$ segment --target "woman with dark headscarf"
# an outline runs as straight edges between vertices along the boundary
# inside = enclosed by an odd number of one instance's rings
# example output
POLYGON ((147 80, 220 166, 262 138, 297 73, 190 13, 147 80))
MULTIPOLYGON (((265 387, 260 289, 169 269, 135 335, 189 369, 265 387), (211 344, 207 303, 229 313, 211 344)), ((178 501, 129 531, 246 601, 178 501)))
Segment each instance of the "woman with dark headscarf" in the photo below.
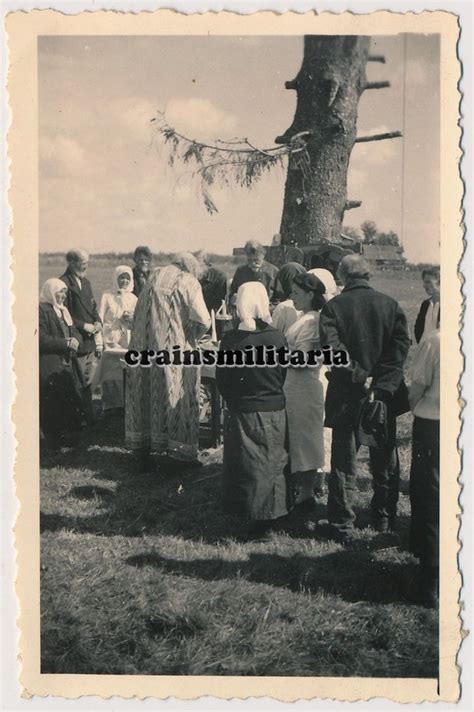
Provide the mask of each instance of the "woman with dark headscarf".
POLYGON ((279 303, 275 308, 272 315, 272 320, 273 326, 285 334, 287 330, 302 314, 295 307, 291 298, 293 283, 294 278, 298 275, 306 272, 305 268, 300 264, 296 262, 289 262, 281 267, 278 273, 277 281, 278 289, 283 294, 284 300, 279 303))
MULTIPOLYGON (((289 367, 285 385, 286 406, 288 421, 290 460, 291 471, 297 493, 296 503, 306 505, 311 508, 314 504, 313 492, 318 478, 318 472, 322 473, 324 466, 324 393, 320 375, 320 367, 312 366, 289 367)), ((319 312, 325 304, 325 286, 314 274, 297 274, 293 281, 292 297, 296 309, 301 310, 302 314, 286 331, 289 350, 300 350, 304 352, 321 348, 319 337, 319 312)))

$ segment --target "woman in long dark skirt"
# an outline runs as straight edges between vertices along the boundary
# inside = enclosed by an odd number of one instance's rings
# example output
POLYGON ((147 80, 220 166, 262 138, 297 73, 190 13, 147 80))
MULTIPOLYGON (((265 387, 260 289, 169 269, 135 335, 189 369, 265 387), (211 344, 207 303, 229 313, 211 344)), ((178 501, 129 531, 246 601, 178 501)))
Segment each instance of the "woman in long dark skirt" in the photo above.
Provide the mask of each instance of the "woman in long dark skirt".
POLYGON ((40 424, 47 446, 52 449, 56 449, 63 445, 74 445, 78 443, 80 430, 84 412, 80 393, 82 384, 81 376, 76 359, 76 354, 81 338, 64 303, 67 291, 66 285, 59 279, 52 278, 45 282, 40 293, 39 316, 40 393, 40 424))
MULTIPOLYGON (((287 465, 285 396, 283 390, 286 372, 281 366, 249 366, 240 367, 217 367, 216 372, 217 385, 227 405, 227 409, 224 431, 224 458, 223 491, 224 506, 229 511, 240 514, 251 522, 250 537, 264 539, 270 538, 276 520, 288 513, 285 473, 287 465)), ((257 282, 250 282, 242 285, 238 290, 236 307, 240 322, 239 327, 225 333, 220 346, 221 351, 245 351, 246 347, 273 346, 277 349, 287 345, 282 333, 271 326, 268 295, 263 285, 257 282)))

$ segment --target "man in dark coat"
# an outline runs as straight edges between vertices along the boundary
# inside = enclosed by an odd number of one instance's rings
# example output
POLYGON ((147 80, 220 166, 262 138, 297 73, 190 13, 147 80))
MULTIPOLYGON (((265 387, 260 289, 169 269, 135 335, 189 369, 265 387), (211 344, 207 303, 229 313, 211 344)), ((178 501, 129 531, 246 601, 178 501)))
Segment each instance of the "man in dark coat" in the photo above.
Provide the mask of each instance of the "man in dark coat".
POLYGON ((85 413, 88 424, 92 424, 94 420, 93 414, 91 384, 98 361, 102 353, 102 342, 101 337, 102 325, 89 281, 85 276, 88 265, 89 257, 88 253, 82 249, 72 249, 66 254, 67 266, 66 272, 59 278, 68 286, 66 305, 72 318, 74 325, 78 330, 81 337, 81 343, 77 353, 77 363, 82 375, 84 385, 82 392, 85 413))
POLYGON ((437 268, 429 268, 422 271, 423 286, 429 298, 423 301, 416 319, 414 330, 416 342, 419 343, 423 336, 438 330, 440 325, 440 270, 437 268))
POLYGON ((138 246, 134 252, 133 258, 135 265, 132 270, 134 283, 133 289, 133 293, 138 298, 146 282, 151 271, 152 257, 152 251, 146 246, 138 246))
POLYGON ((200 251, 196 256, 202 265, 202 271, 199 277, 199 281, 201 285, 204 299, 207 308, 210 313, 212 308, 216 312, 221 306, 226 297, 227 291, 227 279, 225 273, 213 266, 209 254, 204 251, 200 251))
POLYGON ((405 315, 395 300, 372 289, 368 282, 370 275, 367 263, 358 254, 343 257, 337 273, 344 286, 343 292, 324 306, 320 316, 320 337, 322 346, 328 345, 335 349, 344 349, 349 352, 350 364, 349 368, 333 367, 330 373, 326 399, 326 426, 332 428, 331 472, 329 479, 328 518, 331 533, 341 539, 348 538, 354 527, 355 516, 352 506, 357 474, 358 425, 361 408, 368 395, 386 404, 386 436, 383 443, 369 449, 374 491, 371 507, 373 527, 384 532, 394 523, 398 498, 399 478, 399 465, 396 444, 396 416, 409 410, 407 391, 403 378, 403 366, 408 353, 410 342, 405 315))
POLYGON ((235 295, 242 284, 249 282, 259 281, 265 286, 271 303, 278 298, 278 288, 277 284, 278 270, 276 266, 264 260, 265 250, 261 244, 255 240, 249 240, 244 247, 247 259, 247 264, 239 266, 236 271, 233 278, 230 289, 230 296, 235 295))

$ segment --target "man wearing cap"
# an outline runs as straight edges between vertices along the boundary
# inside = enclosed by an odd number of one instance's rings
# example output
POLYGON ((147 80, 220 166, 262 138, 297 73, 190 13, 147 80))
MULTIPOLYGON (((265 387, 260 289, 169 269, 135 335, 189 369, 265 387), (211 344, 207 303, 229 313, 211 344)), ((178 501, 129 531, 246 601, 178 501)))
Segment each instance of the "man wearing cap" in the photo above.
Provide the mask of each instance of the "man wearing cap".
POLYGON ((403 366, 408 353, 410 342, 405 314, 394 299, 371 288, 369 284, 370 272, 366 262, 360 255, 350 255, 343 258, 338 269, 338 276, 344 287, 342 292, 322 308, 320 319, 320 345, 349 351, 350 365, 347 369, 333 367, 330 373, 326 399, 326 426, 332 428, 331 471, 329 478, 328 521, 331 535, 340 540, 349 539, 354 529, 355 514, 352 507, 357 475, 358 425, 362 405, 368 396, 386 405, 385 440, 369 448, 374 490, 371 506, 372 526, 378 531, 386 531, 395 523, 399 485, 399 464, 396 443, 396 416, 409 410, 407 391, 403 378, 403 366))

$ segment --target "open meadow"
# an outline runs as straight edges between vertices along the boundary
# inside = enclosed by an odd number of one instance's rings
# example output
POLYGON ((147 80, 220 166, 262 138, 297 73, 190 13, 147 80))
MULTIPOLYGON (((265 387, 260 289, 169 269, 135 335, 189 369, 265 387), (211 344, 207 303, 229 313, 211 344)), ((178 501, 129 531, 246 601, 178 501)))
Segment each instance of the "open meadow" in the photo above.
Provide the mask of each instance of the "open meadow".
MULTIPOLYGON (((245 523, 220 512, 221 451, 203 450, 204 467, 192 474, 138 474, 130 453, 123 446, 123 418, 102 419, 94 431, 85 435, 82 449, 43 455, 41 465, 41 595, 42 673, 113 674, 406 677, 436 677, 438 668, 438 614, 409 602, 416 572, 416 562, 406 549, 410 510, 408 497, 411 415, 399 419, 401 482, 399 531, 380 535, 368 528, 371 485, 366 448, 361 450, 356 507, 359 527, 355 541, 348 547, 325 540, 293 514, 282 531, 270 543, 245 543, 245 523)), ((414 272, 375 272, 372 285, 398 299, 412 327, 423 294, 420 277, 414 272)), ((111 281, 115 263, 92 258, 88 274, 97 300, 111 281)), ((40 282, 63 271, 62 261, 40 258, 40 282)), ((218 266, 230 274, 235 267, 230 262, 218 266)), ((326 517, 324 501, 320 506, 319 518, 326 517)))

